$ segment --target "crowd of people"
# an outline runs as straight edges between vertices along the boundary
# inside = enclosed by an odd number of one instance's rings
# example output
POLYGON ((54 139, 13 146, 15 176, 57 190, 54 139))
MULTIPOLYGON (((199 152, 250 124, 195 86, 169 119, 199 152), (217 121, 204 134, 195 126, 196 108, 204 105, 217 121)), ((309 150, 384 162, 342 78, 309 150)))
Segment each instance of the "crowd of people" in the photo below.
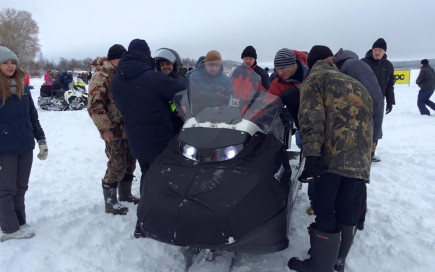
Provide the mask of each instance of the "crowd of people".
MULTIPOLYGON (((356 230, 364 228, 367 197, 366 185, 370 180, 370 163, 381 161, 374 153, 382 135, 382 125, 384 114, 389 114, 395 106, 393 64, 386 58, 387 44, 384 39, 378 38, 362 60, 353 51, 341 49, 335 54, 325 45, 315 45, 307 52, 283 48, 276 52, 274 60, 274 70, 271 76, 257 64, 257 51, 250 44, 241 53, 242 62, 261 77, 261 90, 279 96, 285 105, 281 117, 284 123, 290 120, 294 122, 301 140, 301 151, 306 160, 304 169, 298 180, 308 183, 312 212, 315 216, 315 222, 308 227, 311 247, 309 259, 303 261, 292 257, 288 263, 290 269, 301 272, 322 271, 344 271, 346 258, 351 248, 356 230)), ((105 144, 105 150, 108 160, 102 183, 105 212, 117 215, 125 215, 129 209, 120 202, 126 201, 136 204, 140 201, 131 191, 137 161, 141 171, 140 194, 144 191, 143 177, 153 162, 166 146, 173 135, 178 133, 183 124, 179 111, 172 102, 175 94, 189 88, 189 81, 199 76, 206 77, 210 84, 206 92, 217 93, 234 92, 231 82, 223 70, 221 53, 213 49, 199 58, 195 68, 184 74, 179 54, 173 49, 159 48, 153 56, 145 40, 133 39, 127 49, 118 43, 108 49, 107 56, 95 59, 92 64, 92 77, 89 83, 88 112, 105 144)), ((45 160, 48 154, 47 143, 30 92, 18 67, 18 57, 8 48, 0 47, 0 123, 2 128, 0 146, 0 213, 1 241, 32 238, 35 234, 26 221, 24 199, 33 160, 34 138, 40 147, 38 158, 45 160)), ((418 104, 421 114, 431 115, 425 104, 435 111, 435 104, 429 100, 435 89, 435 73, 426 59, 421 61, 421 72, 416 81, 421 89, 418 96, 418 104)), ((61 75, 52 70, 45 75, 45 85, 51 85, 56 82, 70 83, 68 72, 61 75)))

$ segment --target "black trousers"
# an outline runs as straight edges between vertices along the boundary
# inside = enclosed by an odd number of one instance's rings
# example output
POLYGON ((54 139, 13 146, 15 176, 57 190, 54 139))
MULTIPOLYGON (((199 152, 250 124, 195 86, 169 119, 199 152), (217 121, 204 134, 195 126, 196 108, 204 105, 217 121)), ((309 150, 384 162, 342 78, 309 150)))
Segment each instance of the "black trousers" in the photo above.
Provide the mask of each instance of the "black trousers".
POLYGON ((33 161, 33 151, 20 155, 16 155, 0 156, 0 227, 4 233, 12 233, 19 230, 20 225, 26 224, 25 203, 24 205, 25 198, 25 194, 28 188, 29 177, 33 161))
POLYGON ((313 205, 316 216, 316 229, 323 232, 334 233, 338 231, 338 224, 350 225, 354 225, 358 222, 359 216, 355 205, 361 197, 361 186, 365 186, 365 181, 357 178, 349 178, 330 173, 323 173, 319 179, 315 180, 315 189, 313 205))

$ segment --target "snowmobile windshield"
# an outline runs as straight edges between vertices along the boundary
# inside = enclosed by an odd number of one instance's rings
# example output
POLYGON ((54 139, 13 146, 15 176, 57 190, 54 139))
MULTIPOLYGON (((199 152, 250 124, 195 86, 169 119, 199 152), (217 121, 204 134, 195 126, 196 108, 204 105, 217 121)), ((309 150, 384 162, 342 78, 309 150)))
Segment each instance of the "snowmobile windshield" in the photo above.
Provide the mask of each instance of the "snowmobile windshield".
POLYGON ((280 98, 263 90, 260 76, 248 66, 242 64, 234 69, 230 78, 223 72, 222 61, 204 63, 194 70, 189 78, 189 85, 188 90, 177 94, 173 99, 179 113, 185 122, 183 128, 200 127, 233 129, 249 133, 252 137, 256 132, 261 132, 267 134, 275 130, 274 126, 279 125, 279 114, 283 106, 280 98))

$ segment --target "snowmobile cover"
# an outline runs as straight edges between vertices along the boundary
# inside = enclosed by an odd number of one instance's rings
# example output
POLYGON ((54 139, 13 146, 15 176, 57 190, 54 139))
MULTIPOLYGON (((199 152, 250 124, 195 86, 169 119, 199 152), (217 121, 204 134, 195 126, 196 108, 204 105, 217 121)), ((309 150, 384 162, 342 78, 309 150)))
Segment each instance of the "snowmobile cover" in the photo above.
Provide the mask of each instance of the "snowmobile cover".
MULTIPOLYGON (((225 78, 212 79, 200 69, 190 76, 189 90, 173 98, 178 110, 183 116, 185 123, 179 135, 174 137, 163 152, 157 157, 144 177, 144 187, 138 209, 138 222, 141 230, 146 237, 174 245, 252 253, 266 253, 278 251, 286 248, 288 244, 287 231, 287 207, 289 184, 289 177, 276 178, 276 174, 281 167, 289 167, 283 144, 274 134, 273 126, 283 126, 278 117, 283 104, 279 98, 257 89, 252 79, 248 80, 249 84, 239 84, 244 80, 233 80, 231 92, 215 92, 228 84, 225 78), (249 86, 251 94, 237 89, 249 86), (219 150, 226 150, 221 157, 219 150), (235 147, 228 153, 229 147, 235 147), (186 150, 186 146, 193 148, 186 150)), ((256 73, 251 73, 248 66, 243 67, 245 76, 257 76, 260 87, 260 79, 256 73)))

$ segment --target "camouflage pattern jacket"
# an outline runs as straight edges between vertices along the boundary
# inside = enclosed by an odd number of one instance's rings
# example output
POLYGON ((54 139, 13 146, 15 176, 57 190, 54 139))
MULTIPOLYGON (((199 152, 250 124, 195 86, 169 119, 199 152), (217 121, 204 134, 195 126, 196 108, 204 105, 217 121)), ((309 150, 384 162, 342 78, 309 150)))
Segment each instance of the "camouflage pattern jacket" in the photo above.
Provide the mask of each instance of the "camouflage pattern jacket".
POLYGON ((368 92, 363 85, 351 77, 342 73, 335 67, 327 61, 318 61, 313 67, 309 75, 302 85, 299 118, 303 146, 302 150, 305 157, 310 156, 321 157, 323 171, 351 178, 358 178, 369 182, 371 159, 372 135, 373 135, 372 100, 368 92))
POLYGON ((125 129, 121 113, 115 103, 112 91, 112 79, 116 73, 116 68, 105 58, 97 58, 92 64, 91 66, 93 73, 89 87, 88 102, 88 112, 100 133, 101 134, 105 131, 110 129, 113 133, 114 139, 126 139, 125 129))

